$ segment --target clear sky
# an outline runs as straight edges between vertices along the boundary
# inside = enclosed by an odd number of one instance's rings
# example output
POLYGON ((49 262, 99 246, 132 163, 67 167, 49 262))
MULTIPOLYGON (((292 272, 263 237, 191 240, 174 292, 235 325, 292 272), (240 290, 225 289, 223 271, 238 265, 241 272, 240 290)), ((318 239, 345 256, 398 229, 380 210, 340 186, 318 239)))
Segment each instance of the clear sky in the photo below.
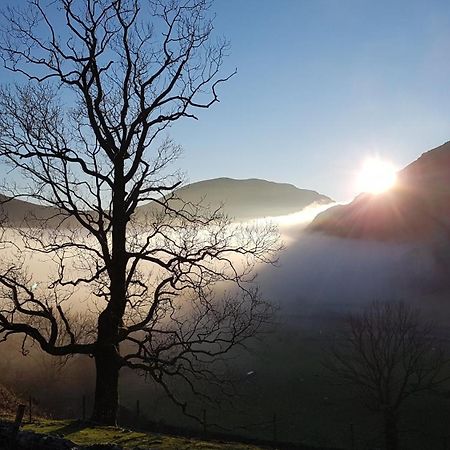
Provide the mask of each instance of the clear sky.
POLYGON ((221 103, 200 114, 198 122, 187 120, 175 126, 170 134, 186 149, 181 164, 191 181, 224 176, 239 178, 259 178, 295 184, 299 187, 313 189, 339 200, 349 200, 355 193, 356 172, 366 157, 376 154, 391 161, 400 168, 417 158, 422 152, 450 140, 450 1, 422 0, 215 0, 214 9, 216 15, 216 31, 231 41, 232 49, 224 71, 238 69, 238 75, 221 87, 221 103))
POLYGON ((200 116, 202 121, 183 123, 174 133, 186 150, 184 162, 192 181, 221 176, 241 178, 254 177, 292 183, 300 187, 311 188, 340 200, 346 200, 355 193, 355 174, 365 157, 376 153, 390 160, 400 168, 417 158, 422 152, 450 140, 450 1, 412 0, 217 0, 215 6, 217 15, 216 30, 231 39, 232 51, 227 64, 238 67, 238 75, 222 88, 220 105, 200 116))

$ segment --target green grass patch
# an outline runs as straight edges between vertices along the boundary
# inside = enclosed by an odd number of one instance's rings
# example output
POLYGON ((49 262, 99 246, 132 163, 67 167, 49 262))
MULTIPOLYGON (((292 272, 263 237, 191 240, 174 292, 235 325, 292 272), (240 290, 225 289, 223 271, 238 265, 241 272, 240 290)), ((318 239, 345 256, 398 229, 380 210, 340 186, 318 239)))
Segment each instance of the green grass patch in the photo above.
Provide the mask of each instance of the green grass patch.
POLYGON ((192 449, 215 450, 261 450, 260 447, 236 443, 225 442, 207 441, 150 433, 139 432, 113 427, 99 427, 78 421, 48 420, 40 420, 42 421, 24 425, 23 429, 29 431, 33 431, 37 433, 58 435, 63 436, 77 444, 82 445, 88 445, 106 443, 116 444, 127 448, 139 447, 163 450, 187 450, 192 449))

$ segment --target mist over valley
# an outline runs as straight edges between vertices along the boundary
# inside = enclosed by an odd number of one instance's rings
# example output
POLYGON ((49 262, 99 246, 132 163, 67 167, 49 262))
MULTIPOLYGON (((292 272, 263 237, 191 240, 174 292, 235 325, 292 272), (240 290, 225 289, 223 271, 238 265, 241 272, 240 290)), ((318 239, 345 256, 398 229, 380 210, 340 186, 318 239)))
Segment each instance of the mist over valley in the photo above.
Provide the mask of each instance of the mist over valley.
MULTIPOLYGON (((257 281, 263 296, 276 306, 276 313, 262 335, 250 344, 249 350, 235 350, 226 365, 237 380, 237 400, 239 414, 230 406, 220 410, 208 409, 209 419, 233 428, 245 423, 263 421, 275 411, 283 417, 284 432, 289 440, 301 439, 312 442, 323 426, 333 419, 335 430, 325 445, 338 445, 346 440, 339 431, 350 418, 345 412, 338 421, 334 415, 340 401, 344 406, 348 400, 343 393, 326 384, 327 376, 321 364, 324 350, 337 333, 342 332, 347 314, 358 312, 375 300, 392 302, 401 301, 418 307, 426 318, 435 323, 437 333, 445 338, 448 334, 446 325, 450 319, 447 253, 445 236, 438 232, 418 236, 410 234, 390 236, 366 235, 337 236, 333 229, 329 232, 322 226, 317 226, 325 215, 332 216, 335 208, 340 208, 344 218, 346 205, 338 206, 327 197, 285 185, 257 180, 235 180, 219 179, 191 185, 181 190, 185 201, 196 202, 212 200, 213 208, 221 205, 220 194, 224 188, 223 210, 226 214, 237 213, 238 222, 257 226, 268 223, 278 226, 284 247, 275 266, 257 267, 257 281), (298 430, 292 424, 298 421, 310 420, 309 428, 298 430), (310 421, 312 413, 318 419, 310 421), (269 188, 270 196, 263 188, 269 188), (301 405, 294 399, 302 399, 301 405), (286 197, 286 188, 291 195, 286 197)), ((77 357, 70 360, 65 368, 60 368, 34 346, 30 346, 31 354, 20 358, 14 342, 3 346, 2 379, 4 384, 11 385, 19 379, 24 393, 32 390, 40 406, 68 416, 79 414, 80 396, 92 393, 92 365, 88 358, 77 357), (55 398, 49 398, 45 385, 60 393, 55 398)), ((141 399, 141 408, 150 420, 181 423, 195 428, 195 422, 190 422, 165 398, 164 393, 127 371, 121 385, 122 405, 132 412, 136 398, 141 399)), ((53 263, 44 256, 31 256, 25 263, 34 283, 43 284, 53 263)), ((76 312, 87 312, 90 303, 89 296, 80 289, 70 299, 76 312)), ((4 202, 4 213, 12 206, 13 221, 25 220, 23 204, 4 202)), ((271 433, 262 427, 259 431, 241 429, 242 433, 269 439, 271 433)), ((365 427, 369 418, 360 410, 360 427, 365 427)), ((36 207, 42 218, 47 216, 46 208, 36 207)), ((419 210, 407 211, 406 217, 419 214, 419 210)), ((121 412, 125 419, 131 413, 121 412)), ((390 220, 385 216, 384 228, 390 220)), ((354 421, 354 409, 349 413, 354 421)), ((396 216, 391 216, 395 227, 396 216)), ((408 231, 408 222, 402 224, 408 231)), ((194 405, 198 399, 190 398, 194 405)), ((35 207, 27 205, 30 211, 35 207)))

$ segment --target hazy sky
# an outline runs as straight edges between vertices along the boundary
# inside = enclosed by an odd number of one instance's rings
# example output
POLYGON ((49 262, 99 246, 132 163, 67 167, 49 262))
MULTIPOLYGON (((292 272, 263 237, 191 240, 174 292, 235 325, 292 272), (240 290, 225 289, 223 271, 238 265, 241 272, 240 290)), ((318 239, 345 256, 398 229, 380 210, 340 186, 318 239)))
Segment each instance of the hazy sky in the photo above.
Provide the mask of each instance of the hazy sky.
POLYGON ((171 134, 186 149, 181 164, 191 181, 222 176, 241 178, 254 177, 292 183, 298 186, 317 190, 338 200, 346 200, 354 195, 356 172, 366 157, 376 153, 394 162, 400 168, 418 157, 421 153, 450 139, 450 2, 425 0, 215 0, 216 32, 229 38, 233 46, 224 71, 238 68, 238 74, 220 90, 221 103, 201 114, 198 122, 188 120, 174 127, 171 134))

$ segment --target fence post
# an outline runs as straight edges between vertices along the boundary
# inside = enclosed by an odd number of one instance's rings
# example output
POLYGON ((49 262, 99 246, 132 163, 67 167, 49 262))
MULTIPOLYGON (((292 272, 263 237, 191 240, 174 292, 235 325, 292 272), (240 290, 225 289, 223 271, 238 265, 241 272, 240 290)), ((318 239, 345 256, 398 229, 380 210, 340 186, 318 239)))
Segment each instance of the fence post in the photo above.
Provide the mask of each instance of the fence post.
POLYGON ((276 413, 273 413, 273 417, 272 421, 273 427, 273 442, 277 442, 277 417, 276 413))
POLYGON ((85 421, 86 419, 86 397, 84 394, 82 397, 82 420, 85 421))
POLYGON ((138 424, 140 416, 140 403, 139 398, 136 402, 136 424, 138 424))
POLYGON ((12 450, 16 448, 16 443, 17 435, 22 424, 23 419, 25 412, 26 406, 23 404, 19 404, 17 410, 15 420, 12 429, 10 437, 10 444, 9 446, 12 450))
POLYGON ((350 432, 351 446, 351 450, 355 450, 355 443, 354 426, 352 422, 350 425, 350 432))
POLYGON ((28 395, 28 419, 30 423, 33 421, 33 415, 32 411, 33 405, 33 397, 30 395, 28 395))

